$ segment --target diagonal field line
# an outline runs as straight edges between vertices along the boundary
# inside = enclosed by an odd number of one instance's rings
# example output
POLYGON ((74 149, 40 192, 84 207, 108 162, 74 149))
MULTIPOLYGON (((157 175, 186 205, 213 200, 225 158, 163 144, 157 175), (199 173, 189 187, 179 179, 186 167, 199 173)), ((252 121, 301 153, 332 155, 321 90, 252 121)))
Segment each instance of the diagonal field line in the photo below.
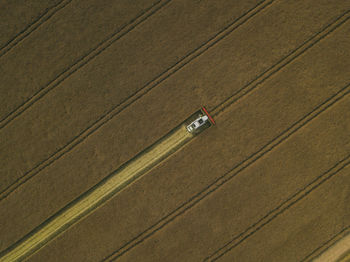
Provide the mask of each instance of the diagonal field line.
MULTIPOLYGON (((137 17, 131 21, 119 31, 112 35, 113 36, 104 41, 102 45, 100 44, 92 51, 87 55, 81 58, 77 62, 67 69, 57 78, 52 82, 57 80, 60 76, 64 77, 56 83, 50 90, 56 86, 73 73, 103 51, 112 44, 133 29, 139 24, 147 19, 171 0, 164 1, 159 1, 154 4, 146 10, 145 10, 137 17), (162 4, 158 3, 162 2, 162 4), (84 58, 89 57, 86 59, 84 58)), ((34 167, 30 170, 26 172, 20 177, 1 192, 0 193, 0 201, 3 199, 20 185, 24 183, 30 178, 55 161, 59 158, 64 154, 70 151, 73 147, 83 141, 78 138, 83 135, 91 126, 90 126, 75 137, 64 146, 53 153, 50 157, 39 163, 34 167)), ((36 94, 29 100, 34 102, 31 105, 39 99, 49 91, 49 89, 41 89, 38 94, 36 94)), ((6 123, 4 125, 0 124, 0 129, 4 127, 6 123)), ((99 118, 92 126, 99 122, 99 118)), ((27 102, 24 103, 27 105, 27 102)))
POLYGON ((309 113, 295 123, 275 138, 249 157, 238 164, 226 173, 218 178, 212 183, 199 192, 173 211, 164 217, 144 231, 129 241, 117 250, 102 260, 104 261, 112 261, 118 258, 151 236, 181 215, 183 214, 209 195, 214 192, 227 182, 254 163, 263 156, 268 153, 304 126, 341 99, 350 93, 350 82, 336 94, 326 100, 309 113))
POLYGON ((114 171, 88 191, 71 202, 28 234, 23 237, 18 241, 0 253, 0 262, 24 260, 76 223, 104 204, 117 193, 136 180, 181 148, 193 138, 193 134, 187 131, 186 126, 182 124, 163 137, 154 144, 147 148, 123 165, 114 171))
MULTIPOLYGON (((339 237, 339 236, 348 234, 350 231, 350 225, 347 226, 337 233, 330 239, 328 240, 320 246, 311 252, 311 253, 301 260, 301 262, 309 261, 313 260, 317 258, 324 252, 329 249, 332 245, 332 242, 339 237), (322 250, 325 246, 329 245, 330 243, 331 245, 322 250), (320 253, 318 252, 323 251, 320 253), (318 253, 320 254, 317 254, 318 253)), ((345 262, 344 260, 343 262, 345 262)))
POLYGON ((336 20, 329 24, 323 29, 314 35, 314 36, 294 50, 285 57, 262 73, 239 90, 230 96, 226 98, 223 102, 217 105, 209 111, 212 111, 212 115, 215 116, 219 114, 225 110, 229 106, 234 103, 247 94, 253 90, 260 84, 262 83, 274 74, 289 64, 316 44, 343 24, 350 18, 350 10, 348 10, 339 17, 336 20))
POLYGON ((348 230, 350 227, 349 223, 344 229, 344 227, 337 233, 325 242, 315 249, 302 260, 300 261, 305 261, 306 258, 309 261, 317 262, 321 262, 333 260, 339 262, 350 262, 350 235, 348 230), (314 258, 310 258, 311 255, 314 258))
POLYGON ((211 255, 203 261, 215 261, 223 256, 231 250, 239 245, 248 238, 264 227, 281 214, 290 208, 295 204, 304 198, 314 190, 334 176, 350 164, 350 155, 341 160, 328 170, 324 173, 320 175, 315 179, 303 188, 299 190, 280 205, 269 212, 262 218, 253 224, 244 231, 235 237, 211 255))
POLYGON ((11 39, 3 46, 0 49, 0 58, 8 52, 14 47, 28 36, 43 24, 47 21, 56 13, 70 3, 73 0, 63 0, 52 7, 50 8, 46 8, 43 14, 41 15, 34 21, 28 25, 11 39))
POLYGON ((13 120, 19 116, 36 102, 43 97, 50 91, 55 88, 66 79, 71 75, 77 71, 92 60, 115 42, 131 31, 137 26, 146 20, 150 17, 160 9, 172 0, 159 0, 146 9, 141 12, 138 16, 134 18, 125 25, 119 30, 107 38, 102 41, 96 46, 91 50, 77 60, 71 65, 59 74, 52 80, 41 88, 29 98, 25 101, 22 104, 12 111, 0 121, 0 130, 6 126, 13 120))
MULTIPOLYGON (((212 184, 205 188, 169 214, 129 241, 104 259, 104 260, 115 259, 119 257, 132 248, 142 242, 176 218, 209 194, 217 189, 215 185, 229 175, 227 173, 220 177, 212 184), (213 190, 209 189, 213 187, 215 188, 213 190)), ((262 148, 234 167, 232 170, 236 169, 243 165, 243 168, 239 170, 239 172, 245 169, 244 164, 254 159, 252 163, 254 162, 263 155, 271 150, 294 132, 293 130, 302 122, 306 119, 313 119, 312 115, 316 112, 323 112, 322 108, 329 103, 330 103, 339 96, 341 98, 349 92, 349 84, 337 93, 325 101, 305 116, 268 143, 262 148), (284 137, 286 137, 275 145, 272 144, 284 137), (274 146, 270 149, 265 149, 272 145, 274 146)), ((319 41, 332 32, 342 24, 349 18, 349 10, 324 29, 315 35, 309 40, 304 43, 302 49, 298 48, 299 52, 293 51, 289 56, 298 53, 298 56, 317 43, 311 40, 316 37, 319 41)), ((277 64, 261 75, 261 79, 257 79, 251 82, 262 82, 268 77, 280 70, 282 68, 277 64)), ((226 100, 214 109, 215 116, 219 114, 228 106, 242 97, 242 95, 238 98, 226 100), (225 106, 219 106, 223 104, 225 106)), ((279 63, 283 64, 285 66, 292 61, 288 59, 282 59, 279 63)), ((293 61, 297 56, 293 56, 293 61)), ((300 128, 299 126, 296 130, 300 128)))
POLYGON ((115 106, 114 108, 94 122, 91 126, 88 127, 76 136, 64 146, 56 151, 53 155, 38 164, 33 168, 25 173, 0 193, 0 201, 4 199, 15 190, 45 168, 60 158, 82 142, 88 137, 122 111, 157 86, 162 82, 171 76, 183 67, 202 54, 207 50, 225 37, 273 2, 274 1, 268 1, 270 2, 263 1, 230 24, 206 42, 205 42, 200 46, 195 49, 148 83, 138 91, 130 96, 123 102, 115 106))

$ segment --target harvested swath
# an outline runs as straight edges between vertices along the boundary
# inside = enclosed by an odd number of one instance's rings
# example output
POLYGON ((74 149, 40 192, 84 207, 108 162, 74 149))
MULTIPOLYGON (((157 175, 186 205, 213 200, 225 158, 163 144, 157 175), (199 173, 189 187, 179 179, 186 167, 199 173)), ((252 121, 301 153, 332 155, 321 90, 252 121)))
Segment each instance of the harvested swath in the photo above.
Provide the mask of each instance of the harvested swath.
POLYGON ((114 195, 123 189, 180 148, 192 138, 192 134, 188 132, 185 126, 182 124, 149 148, 145 150, 125 164, 87 192, 61 210, 55 215, 41 225, 32 232, 26 236, 15 245, 10 247, 0 254, 0 261, 16 261, 25 259, 53 239, 83 218, 110 199, 114 195))

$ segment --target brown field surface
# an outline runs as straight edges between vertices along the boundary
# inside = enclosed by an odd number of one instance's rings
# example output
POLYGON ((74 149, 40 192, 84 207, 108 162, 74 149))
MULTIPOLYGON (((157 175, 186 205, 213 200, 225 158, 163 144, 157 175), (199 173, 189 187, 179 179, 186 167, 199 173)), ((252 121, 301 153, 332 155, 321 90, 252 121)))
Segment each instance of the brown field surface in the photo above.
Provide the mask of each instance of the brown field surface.
MULTIPOLYGON (((321 257, 350 228, 350 2, 337 0, 257 1, 162 0, 132 1, 48 1, 37 4, 16 0, 2 2, 0 21, 8 26, 1 26, 0 53, 0 260, 30 239, 44 239, 45 226, 61 220, 63 226, 30 257, 29 261, 305 261, 321 257), (85 202, 85 210, 91 210, 78 220, 64 211, 79 208, 79 199, 98 187, 120 167, 127 164, 143 151, 171 132, 203 105, 214 117, 216 124, 192 139, 131 184, 107 198, 85 202)), ((169 143, 164 148, 172 150, 175 144, 169 143)))
POLYGON ((3 0, 0 5, 0 56, 4 55, 7 52, 14 46, 47 20, 51 16, 71 1, 54 0, 42 1, 6 0, 3 0))

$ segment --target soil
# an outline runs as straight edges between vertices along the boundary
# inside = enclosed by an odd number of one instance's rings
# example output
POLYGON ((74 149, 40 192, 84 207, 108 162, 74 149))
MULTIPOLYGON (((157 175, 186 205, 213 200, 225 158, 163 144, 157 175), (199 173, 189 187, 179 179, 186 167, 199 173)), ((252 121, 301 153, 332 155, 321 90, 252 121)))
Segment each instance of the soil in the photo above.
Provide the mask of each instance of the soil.
MULTIPOLYGON (((23 103, 25 109, 17 115, 11 114, 0 128, 1 177, 0 188, 0 251, 4 251, 127 161, 177 126, 203 105, 214 114, 217 124, 197 136, 180 150, 108 201, 101 207, 50 242, 31 257, 30 261, 100 261, 104 259, 122 261, 208 261, 216 259, 225 261, 300 261, 311 258, 313 253, 338 233, 350 226, 350 171, 348 166, 350 150, 350 52, 349 2, 323 0, 259 2, 255 1, 105 1, 88 0, 69 3, 0 58, 1 105, 0 112, 4 117, 23 103), (90 60, 82 57, 98 46, 102 51, 90 60), (45 91, 31 103, 28 99, 41 89, 45 91), (82 58, 77 71, 70 67, 82 58), (70 73, 57 78, 65 70, 70 73), (223 101, 228 103, 221 112, 223 101), (113 40, 105 50, 101 48, 113 40)), ((34 12, 39 13, 46 7, 42 6, 34 12)), ((10 8, 21 8, 20 2, 10 8)), ((7 21, 15 27, 15 19, 7 21)))

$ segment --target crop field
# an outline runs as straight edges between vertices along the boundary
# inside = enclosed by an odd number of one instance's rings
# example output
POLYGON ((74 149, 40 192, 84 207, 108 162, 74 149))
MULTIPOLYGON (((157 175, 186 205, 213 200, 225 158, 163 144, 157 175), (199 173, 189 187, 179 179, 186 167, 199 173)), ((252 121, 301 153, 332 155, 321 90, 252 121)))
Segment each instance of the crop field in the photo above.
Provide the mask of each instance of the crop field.
POLYGON ((349 258, 350 198, 350 2, 341 0, 235 0, 146 0, 142 1, 70 0, 41 1, 7 0, 0 4, 0 261, 288 261, 345 261, 349 258), (204 105, 217 123, 194 136, 184 128, 190 116, 199 110, 204 105))

